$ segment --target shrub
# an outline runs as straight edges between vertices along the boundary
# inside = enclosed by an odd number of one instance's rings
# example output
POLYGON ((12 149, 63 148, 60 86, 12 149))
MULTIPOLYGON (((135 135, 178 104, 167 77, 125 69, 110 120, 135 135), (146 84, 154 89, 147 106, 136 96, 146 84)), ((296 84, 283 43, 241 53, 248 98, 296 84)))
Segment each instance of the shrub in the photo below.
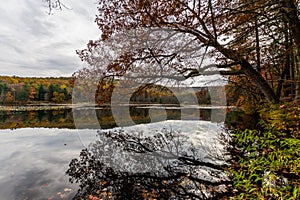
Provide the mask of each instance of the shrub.
POLYGON ((260 116, 260 130, 234 130, 232 138, 230 151, 233 156, 231 166, 228 170, 232 176, 233 184, 233 193, 231 199, 300 199, 300 145, 299 134, 300 108, 296 106, 285 105, 280 107, 270 106, 259 110, 260 116))

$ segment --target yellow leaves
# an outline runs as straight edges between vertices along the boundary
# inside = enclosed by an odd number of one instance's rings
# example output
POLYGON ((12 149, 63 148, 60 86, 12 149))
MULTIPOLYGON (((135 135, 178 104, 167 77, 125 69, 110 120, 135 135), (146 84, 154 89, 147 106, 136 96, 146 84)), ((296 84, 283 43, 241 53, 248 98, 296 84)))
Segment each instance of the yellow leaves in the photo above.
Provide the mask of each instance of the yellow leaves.
POLYGON ((67 88, 67 85, 65 84, 63 84, 59 86, 61 87, 59 88, 63 89, 67 88))
POLYGON ((7 77, 8 82, 11 84, 18 84, 19 82, 18 78, 16 77, 7 77))
POLYGON ((299 106, 294 106, 286 104, 285 106, 266 108, 260 110, 260 117, 267 121, 269 126, 276 129, 277 130, 286 133, 291 134, 295 137, 299 137, 300 129, 299 123, 300 119, 300 111, 299 106))
POLYGON ((93 200, 108 199, 112 199, 112 193, 107 190, 109 189, 105 188, 101 190, 97 190, 96 193, 97 194, 92 195, 91 193, 88 197, 89 200, 93 200))
POLYGON ((106 185, 108 183, 106 181, 102 181, 101 180, 100 185, 106 185))
POLYGON ((53 91, 53 96, 52 100, 57 103, 59 102, 63 102, 65 98, 65 97, 64 93, 60 93, 56 91, 54 93, 53 91))
POLYGON ((159 195, 159 193, 157 191, 153 190, 149 191, 144 189, 142 192, 142 197, 145 199, 151 200, 158 199, 159 195))
POLYGON ((101 87, 105 90, 111 87, 111 84, 106 83, 101 87))
POLYGON ((36 89, 34 87, 30 87, 29 98, 30 100, 34 100, 36 92, 36 89))
POLYGON ((64 118, 60 118, 59 121, 61 123, 63 123, 67 120, 64 118))
POLYGON ((7 92, 6 96, 5 101, 10 102, 12 102, 14 99, 14 97, 10 91, 8 92, 7 92))

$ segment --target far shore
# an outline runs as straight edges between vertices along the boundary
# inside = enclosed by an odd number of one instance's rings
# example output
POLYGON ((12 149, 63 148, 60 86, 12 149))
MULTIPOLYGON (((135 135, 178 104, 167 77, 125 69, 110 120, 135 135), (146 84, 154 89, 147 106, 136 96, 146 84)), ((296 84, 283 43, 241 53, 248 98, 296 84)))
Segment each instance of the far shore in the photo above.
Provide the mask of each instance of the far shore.
POLYGON ((0 111, 23 111, 40 110, 53 110, 68 109, 72 109, 73 107, 73 105, 71 104, 61 104, 53 105, 55 104, 50 105, 46 105, 42 104, 44 105, 0 105, 0 111))
MULTIPOLYGON (((0 111, 25 111, 46 110, 51 110, 72 109, 81 109, 88 108, 101 109, 105 107, 109 107, 112 105, 108 104, 105 104, 101 106, 100 106, 96 104, 89 103, 73 104, 68 103, 66 104, 49 104, 43 103, 45 104, 38 104, 16 105, 0 105, 0 111)), ((182 109, 186 108, 203 109, 217 109, 232 108, 236 108, 233 106, 223 106, 201 105, 193 105, 165 104, 149 104, 142 103, 138 104, 121 104, 117 106, 136 106, 140 108, 163 108, 182 109)))

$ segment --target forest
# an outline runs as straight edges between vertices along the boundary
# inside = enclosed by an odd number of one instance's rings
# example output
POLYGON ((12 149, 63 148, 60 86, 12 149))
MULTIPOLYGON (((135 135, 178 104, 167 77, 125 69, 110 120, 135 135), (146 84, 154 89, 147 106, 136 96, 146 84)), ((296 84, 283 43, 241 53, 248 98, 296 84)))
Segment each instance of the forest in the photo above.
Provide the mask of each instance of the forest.
POLYGON ((0 76, 0 104, 9 105, 22 105, 36 102, 65 103, 70 103, 72 97, 71 92, 72 94, 72 89, 70 83, 70 78, 63 77, 57 78, 43 78, 7 76, 0 76))
MULTIPOLYGON (((21 105, 45 103, 71 103, 72 97, 72 92, 74 84, 74 77, 45 78, 31 77, 0 76, 0 104, 5 105, 21 105)), ((173 93, 168 88, 152 84, 137 90, 132 96, 130 102, 138 104, 179 104, 173 93)), ((117 80, 113 83, 105 81, 99 81, 97 89, 95 93, 95 100, 98 106, 110 103, 110 99, 114 85, 119 84, 117 80)), ((210 104, 210 95, 207 87, 203 87, 199 88, 195 88, 195 95, 197 96, 199 104, 210 104)), ((85 92, 85 88, 80 88, 79 90, 83 95, 85 92)), ((228 97, 229 103, 235 99, 228 97)))

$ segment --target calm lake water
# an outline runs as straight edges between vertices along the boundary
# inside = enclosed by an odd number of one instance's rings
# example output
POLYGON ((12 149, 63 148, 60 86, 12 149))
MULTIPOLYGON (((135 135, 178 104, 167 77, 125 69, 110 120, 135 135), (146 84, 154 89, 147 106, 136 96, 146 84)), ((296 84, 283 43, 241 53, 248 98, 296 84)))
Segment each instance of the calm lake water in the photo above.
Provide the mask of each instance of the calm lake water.
MULTIPOLYGON (((0 112, 0 193, 1 199, 6 200, 10 199, 21 200, 28 199, 33 200, 46 199, 50 200, 61 199, 72 199, 76 194, 79 188, 78 184, 69 182, 70 177, 66 174, 71 160, 79 157, 80 152, 84 149, 89 147, 101 138, 92 123, 78 129, 74 123, 72 110, 58 110, 18 112, 0 112)), ((190 119, 184 120, 180 119, 182 109, 174 108, 169 108, 163 113, 164 117, 157 115, 151 118, 148 107, 142 107, 140 108, 132 108, 130 111, 134 123, 150 123, 132 126, 121 129, 128 133, 139 130, 145 135, 149 136, 157 130, 168 129, 177 130, 186 136, 188 144, 193 144, 203 159, 210 160, 214 160, 210 157, 210 153, 222 155, 222 145, 218 139, 223 130, 223 123, 210 122, 212 111, 209 109, 198 109, 198 117, 202 120, 193 120, 192 115, 190 119)), ((100 127, 105 129, 115 127, 117 123, 113 120, 110 109, 101 108, 96 111, 96 115, 99 121, 100 127)), ((88 117, 82 110, 82 120, 89 121, 88 117)))

